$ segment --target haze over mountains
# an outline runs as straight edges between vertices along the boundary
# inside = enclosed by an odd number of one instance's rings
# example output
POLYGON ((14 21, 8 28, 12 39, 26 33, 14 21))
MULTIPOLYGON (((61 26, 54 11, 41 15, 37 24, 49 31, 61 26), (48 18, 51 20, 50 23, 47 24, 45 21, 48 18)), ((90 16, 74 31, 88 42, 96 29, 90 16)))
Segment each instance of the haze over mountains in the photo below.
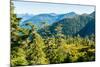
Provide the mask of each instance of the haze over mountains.
POLYGON ((26 27, 28 26, 25 26, 25 24, 30 22, 34 24, 39 30, 38 31, 40 34, 44 36, 43 32, 47 32, 45 30, 49 31, 51 34, 56 34, 58 33, 55 29, 60 26, 61 27, 61 31, 60 29, 61 33, 63 33, 65 35, 76 35, 78 34, 82 36, 90 35, 95 33, 95 12, 94 12, 90 14, 85 14, 79 15, 74 12, 69 12, 71 13, 61 14, 57 14, 53 13, 47 14, 31 15, 26 15, 28 14, 19 17, 23 18, 22 19, 20 22, 20 26, 23 27, 27 28, 26 27), (44 22, 48 25, 46 29, 42 28, 42 26, 44 22))
POLYGON ((95 12, 94 12, 89 15, 87 14, 77 15, 72 18, 65 18, 59 21, 52 24, 49 28, 49 30, 53 33, 57 33, 55 30, 60 24, 62 29, 61 30, 64 35, 77 35, 78 34, 82 36, 90 35, 95 33, 95 12))
POLYGON ((57 14, 53 13, 45 14, 34 15, 22 14, 18 14, 17 16, 21 18, 22 18, 21 23, 20 21, 21 25, 25 24, 29 22, 31 22, 36 25, 38 25, 42 22, 46 22, 47 24, 51 24, 57 21, 61 20, 65 18, 70 18, 78 14, 75 13, 73 12, 69 12, 71 13, 61 14, 57 14))

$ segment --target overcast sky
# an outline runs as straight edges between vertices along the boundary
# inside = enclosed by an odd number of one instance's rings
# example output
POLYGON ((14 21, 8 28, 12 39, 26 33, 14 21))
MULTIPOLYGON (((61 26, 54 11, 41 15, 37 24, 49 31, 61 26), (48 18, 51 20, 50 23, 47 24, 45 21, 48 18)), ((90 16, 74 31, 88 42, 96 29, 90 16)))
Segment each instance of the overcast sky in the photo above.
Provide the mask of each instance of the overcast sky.
POLYGON ((62 4, 58 4, 48 3, 44 3, 30 2, 29 2, 15 1, 13 1, 15 9, 15 13, 20 14, 27 14, 25 13, 30 14, 35 14, 33 15, 37 14, 48 13, 64 14, 65 13, 74 12, 78 14, 88 13, 89 14, 93 12, 94 10, 95 12, 95 7, 93 6, 88 6, 80 5, 76 5, 62 4))

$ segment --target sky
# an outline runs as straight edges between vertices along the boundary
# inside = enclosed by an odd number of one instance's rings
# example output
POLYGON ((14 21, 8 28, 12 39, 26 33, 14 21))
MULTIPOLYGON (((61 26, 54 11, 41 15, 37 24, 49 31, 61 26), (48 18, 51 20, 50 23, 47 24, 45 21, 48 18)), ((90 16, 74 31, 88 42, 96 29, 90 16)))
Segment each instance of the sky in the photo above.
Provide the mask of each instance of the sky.
POLYGON ((94 10, 95 12, 95 6, 90 6, 82 5, 78 5, 66 4, 62 4, 48 3, 44 3, 34 2, 30 2, 26 1, 28 2, 22 1, 24 2, 20 1, 13 1, 15 9, 14 13, 15 12, 17 14, 35 14, 33 15, 42 14, 46 13, 44 14, 49 13, 63 14, 71 12, 76 12, 74 13, 81 14, 85 13, 89 14, 93 12, 94 10))

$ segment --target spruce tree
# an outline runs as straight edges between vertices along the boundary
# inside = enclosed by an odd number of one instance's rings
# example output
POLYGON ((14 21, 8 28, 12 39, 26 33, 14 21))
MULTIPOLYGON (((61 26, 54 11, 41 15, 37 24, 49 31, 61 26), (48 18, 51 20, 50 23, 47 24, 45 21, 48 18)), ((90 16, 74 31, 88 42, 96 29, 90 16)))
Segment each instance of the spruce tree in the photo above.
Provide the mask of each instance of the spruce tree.
MULTIPOLYGON (((27 59, 26 57, 27 61, 28 59, 29 65, 36 64, 48 64, 48 59, 47 61, 46 56, 44 52, 44 46, 45 48, 44 43, 44 42, 42 38, 35 30, 34 25, 31 24, 31 29, 29 34, 30 36, 30 40, 31 40, 29 44, 28 43, 28 47, 26 47, 27 51, 26 49, 27 59)), ((30 25, 30 24, 29 23, 29 25, 30 25)))
POLYGON ((14 7, 12 1, 11 3, 11 14, 10 12, 11 16, 11 66, 23 65, 27 65, 27 62, 25 52, 21 47, 20 49, 20 45, 19 42, 21 42, 20 39, 19 33, 20 29, 19 24, 20 18, 17 18, 16 14, 14 14, 14 7))

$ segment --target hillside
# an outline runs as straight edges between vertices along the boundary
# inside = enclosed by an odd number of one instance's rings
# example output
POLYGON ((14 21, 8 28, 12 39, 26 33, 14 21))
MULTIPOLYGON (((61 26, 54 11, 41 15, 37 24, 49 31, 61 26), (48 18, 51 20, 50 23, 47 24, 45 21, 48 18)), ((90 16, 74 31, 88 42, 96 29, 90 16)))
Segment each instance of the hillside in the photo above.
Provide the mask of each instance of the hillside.
POLYGON ((90 14, 89 15, 87 14, 77 15, 73 17, 67 18, 65 18, 57 22, 56 22, 49 26, 48 27, 47 29, 43 29, 39 30, 41 31, 40 34, 43 35, 45 35, 41 33, 41 32, 45 32, 45 30, 49 31, 49 33, 54 34, 60 33, 59 32, 59 30, 61 34, 68 35, 76 35, 80 34, 81 36, 85 35, 84 36, 89 34, 89 35, 93 33, 94 33, 95 27, 94 29, 95 25, 95 18, 94 17, 95 13, 94 12, 90 14), (60 28, 62 29, 57 30, 55 29, 60 28), (93 14, 94 13, 94 16, 93 14))
POLYGON ((22 19, 20 23, 20 24, 22 27, 26 25, 24 24, 31 22, 38 27, 41 28, 41 24, 45 23, 44 22, 49 25, 53 24, 53 23, 61 20, 65 18, 70 18, 76 16, 77 14, 73 12, 69 12, 71 13, 61 14, 55 14, 55 13, 43 14, 36 15, 32 16, 27 18, 29 19, 23 20, 26 16, 24 17, 22 17, 22 19))

